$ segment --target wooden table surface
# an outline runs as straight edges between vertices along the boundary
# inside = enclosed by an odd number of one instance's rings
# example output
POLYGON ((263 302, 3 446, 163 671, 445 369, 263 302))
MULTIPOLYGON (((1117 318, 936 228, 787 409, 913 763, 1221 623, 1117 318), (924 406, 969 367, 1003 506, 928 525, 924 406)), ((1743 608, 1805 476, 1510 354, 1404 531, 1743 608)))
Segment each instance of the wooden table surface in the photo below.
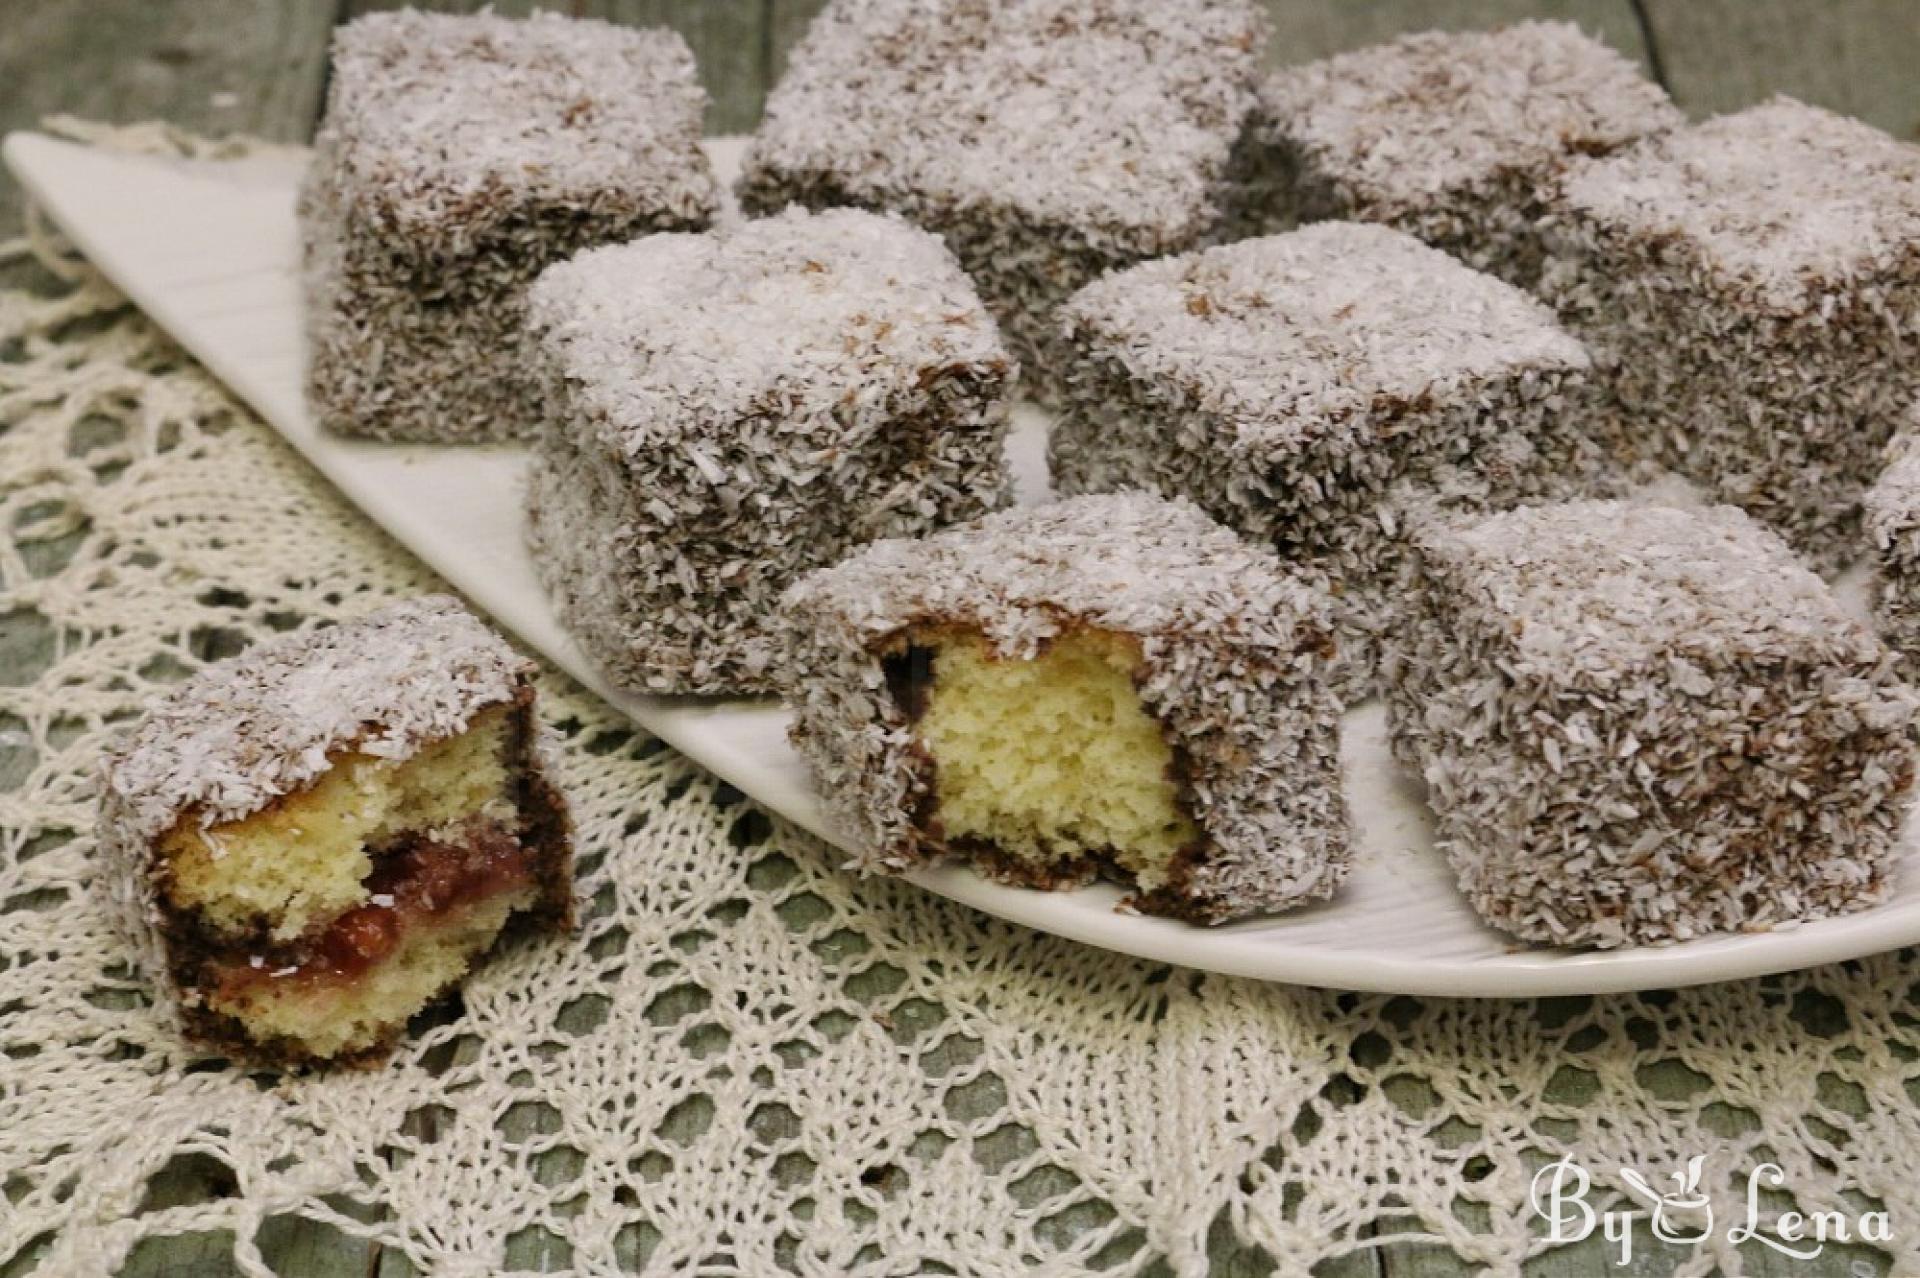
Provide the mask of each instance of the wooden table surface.
MULTIPOLYGON (((1410 30, 1485 26, 1536 15, 1573 20, 1640 60, 1695 115, 1735 108, 1780 91, 1863 118, 1902 137, 1920 137, 1920 0, 1267 0, 1275 23, 1270 59, 1275 65, 1308 60, 1410 30)), ((311 135, 325 91, 327 37, 335 24, 359 12, 393 6, 381 0, 15 0, 0 23, 0 130, 28 127, 51 112, 117 122, 161 118, 202 134, 237 132, 296 142, 311 135)), ((677 28, 692 46, 711 96, 710 132, 750 131, 771 83, 820 0, 574 0, 568 11, 677 28)), ((270 1263, 283 1275, 397 1275, 411 1272, 405 1262, 316 1223, 270 1226, 259 1239, 270 1263)), ((225 1239, 215 1236, 155 1241, 137 1250, 123 1274, 215 1277, 233 1272, 225 1239)), ((1467 1267, 1429 1249, 1389 1246, 1319 1271, 1343 1277, 1464 1274, 1467 1267)), ((1283 1259, 1237 1244, 1226 1227, 1215 1230, 1215 1273, 1239 1278, 1295 1271, 1283 1259)), ((202 1201, 225 1190, 205 1166, 176 1165, 148 1191, 169 1202, 202 1201)), ((1584 1247, 1543 1257, 1535 1272, 1543 1277, 1599 1272, 1600 1255, 1584 1247)), ((16 189, 0 181, 0 237, 16 232, 22 218, 16 189)), ((33 659, 26 636, 8 636, 0 618, 0 667, 33 659)), ((34 1272, 37 1256, 32 1252, 0 1263, 0 1278, 34 1272)), ((495 0, 496 11, 517 14, 536 6, 524 0, 495 0)), ((439 0, 421 8, 475 8, 477 3, 439 0)), ((516 1263, 537 1269, 542 1257, 527 1254, 516 1263)))

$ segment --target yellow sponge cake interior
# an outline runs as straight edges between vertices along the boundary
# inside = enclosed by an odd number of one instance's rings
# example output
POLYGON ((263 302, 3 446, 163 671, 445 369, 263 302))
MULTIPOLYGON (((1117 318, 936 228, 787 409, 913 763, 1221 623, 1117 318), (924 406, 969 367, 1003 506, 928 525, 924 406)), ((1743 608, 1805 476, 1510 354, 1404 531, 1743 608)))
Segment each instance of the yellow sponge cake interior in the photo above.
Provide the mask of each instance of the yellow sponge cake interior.
POLYGON ((526 703, 515 700, 478 711, 465 730, 424 744, 399 761, 349 749, 329 757, 330 767, 306 788, 276 800, 252 815, 206 828, 185 820, 159 840, 165 901, 189 925, 190 943, 181 953, 183 983, 196 989, 205 1014, 236 1025, 250 1043, 296 1061, 365 1057, 391 1040, 410 1017, 461 980, 518 911, 566 911, 547 897, 566 869, 552 865, 548 835, 530 829, 516 779, 531 726, 526 703))
POLYGON ((1051 871, 1073 873, 1093 862, 1116 865, 1130 874, 1143 892, 1160 887, 1176 854, 1199 838, 1199 831, 1180 805, 1174 755, 1160 726, 1142 704, 1133 675, 1141 662, 1138 641, 1130 636, 1090 627, 1063 634, 1031 659, 1002 658, 979 633, 956 629, 922 630, 908 635, 901 657, 919 668, 908 709, 935 773, 934 821, 949 845, 982 846, 1043 878, 1051 871))
POLYGON ((478 714, 466 731, 425 746, 412 757, 399 762, 361 753, 344 753, 308 790, 286 797, 254 815, 203 830, 193 821, 182 822, 161 841, 161 853, 168 867, 167 898, 180 909, 197 910, 204 925, 219 933, 242 935, 265 923, 273 939, 288 940, 366 900, 364 881, 372 870, 371 850, 403 833, 432 830, 506 799, 508 707, 500 706, 478 714))
POLYGON ((409 928, 393 952, 355 980, 266 976, 258 979, 223 982, 207 996, 211 1010, 240 1020, 256 1040, 296 1042, 307 1055, 324 1059, 362 1050, 378 1042, 466 975, 475 958, 490 948, 513 911, 531 906, 535 895, 531 887, 492 897, 440 919, 425 921, 409 928))

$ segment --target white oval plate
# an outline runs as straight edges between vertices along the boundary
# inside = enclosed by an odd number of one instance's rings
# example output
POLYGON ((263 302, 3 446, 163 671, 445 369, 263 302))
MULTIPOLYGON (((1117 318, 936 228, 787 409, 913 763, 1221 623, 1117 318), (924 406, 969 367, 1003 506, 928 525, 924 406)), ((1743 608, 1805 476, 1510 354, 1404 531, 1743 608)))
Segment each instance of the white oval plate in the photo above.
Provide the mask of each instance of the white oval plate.
MULTIPOLYGON (((804 769, 785 739, 786 714, 769 702, 644 698, 613 690, 561 629, 537 584, 522 541, 519 482, 526 454, 520 449, 369 445, 319 434, 302 404, 303 345, 292 198, 303 154, 284 150, 237 161, 195 162, 124 155, 25 133, 6 138, 4 161, 43 210, 116 285, 282 434, 353 501, 494 618, 659 737, 775 811, 830 839, 804 769)), ((1527 949, 1478 923, 1436 852, 1418 789, 1390 760, 1377 704, 1352 711, 1344 725, 1345 780, 1358 827, 1357 865, 1334 901, 1281 916, 1207 928, 1120 913, 1112 886, 1049 894, 1004 887, 954 867, 917 872, 914 881, 947 897, 1024 925, 1125 953, 1230 974, 1312 985, 1413 994, 1495 996, 1589 993, 1688 984, 1788 970, 1920 942, 1920 874, 1906 873, 1896 899, 1864 914, 1772 932, 1602 953, 1527 949)), ((1044 495, 1044 414, 1023 408, 1011 447, 1024 499, 1044 495)), ((714 142, 716 165, 729 177, 739 161, 739 139, 714 142)))

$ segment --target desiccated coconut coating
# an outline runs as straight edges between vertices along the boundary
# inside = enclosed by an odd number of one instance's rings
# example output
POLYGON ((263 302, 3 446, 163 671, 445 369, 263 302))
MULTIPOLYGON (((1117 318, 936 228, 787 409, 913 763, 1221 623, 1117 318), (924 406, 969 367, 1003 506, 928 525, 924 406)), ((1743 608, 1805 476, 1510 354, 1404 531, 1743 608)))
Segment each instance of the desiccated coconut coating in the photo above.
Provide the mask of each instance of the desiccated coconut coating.
POLYGON ((1682 940, 1714 932, 1762 929, 1864 908, 1891 890, 1898 833, 1913 772, 1908 733, 1916 698, 1897 678, 1887 650, 1773 534, 1731 506, 1691 510, 1605 501, 1521 509, 1475 521, 1427 521, 1417 533, 1411 622, 1390 639, 1388 706, 1395 753, 1425 775, 1441 844, 1474 908, 1492 925, 1534 942, 1604 946, 1682 940))
POLYGON ((202 978, 214 971, 234 937, 251 931, 254 948, 268 947, 266 919, 216 924, 201 910, 176 903, 178 866, 167 853, 181 831, 205 839, 214 863, 235 855, 207 833, 253 819, 314 790, 347 758, 403 764, 468 731, 484 715, 500 719, 513 814, 501 814, 531 854, 536 882, 528 917, 536 926, 564 926, 571 915, 570 825, 564 800, 546 777, 545 745, 533 712, 532 666, 451 597, 429 596, 393 605, 358 620, 260 645, 194 675, 151 706, 105 763, 98 835, 108 870, 106 885, 125 932, 166 1002, 178 1008, 193 1035, 234 1052, 288 1061, 305 1059, 292 1045, 250 1041, 245 1028, 209 1005, 202 978))
POLYGON ((1859 498, 1875 476, 1897 419, 1920 395, 1920 371, 1903 318, 1920 313, 1920 151, 1858 122, 1782 98, 1670 134, 1577 169, 1569 179, 1548 240, 1556 256, 1541 290, 1594 352, 1644 453, 1777 528, 1822 571, 1835 572, 1859 552, 1859 498))
POLYGON ((533 668, 454 599, 431 597, 404 602, 353 623, 326 628, 293 640, 260 645, 183 683, 150 709, 115 755, 107 793, 115 806, 116 828, 137 843, 152 839, 190 814, 204 826, 243 818, 309 783, 328 768, 327 754, 350 745, 362 754, 404 759, 426 742, 460 731, 478 709, 510 700, 533 668))
POLYGON ((543 275, 530 299, 533 357, 552 388, 529 488, 530 540, 540 574, 570 631, 622 686, 650 692, 735 693, 768 689, 779 644, 771 628, 772 605, 793 579, 878 536, 916 534, 1002 506, 1012 497, 1003 446, 1016 368, 967 278, 937 238, 894 217, 852 210, 794 211, 705 235, 663 235, 587 253, 543 275))
POLYGON ((359 17, 336 33, 328 105, 300 203, 310 351, 309 395, 318 420, 336 432, 385 439, 454 442, 523 437, 535 416, 516 345, 526 286, 543 267, 589 245, 622 241, 650 231, 702 228, 716 209, 718 190, 699 141, 704 98, 689 50, 677 35, 541 13, 527 20, 406 11, 359 17))
POLYGON ((1454 508, 1505 504, 1592 481, 1601 459, 1591 440, 1589 358, 1540 303, 1397 230, 1358 223, 1330 222, 1139 265, 1090 285, 1061 309, 1063 331, 1071 351, 1065 409, 1049 440, 1054 482, 1063 493, 1143 488, 1191 499, 1216 518, 1295 562, 1314 562, 1333 575, 1342 597, 1337 614, 1342 696, 1354 700, 1370 691, 1377 633, 1393 622, 1389 587, 1401 513, 1434 499, 1454 508))
MULTIPOLYGON (((1329 896, 1349 863, 1349 824, 1337 767, 1339 706, 1326 685, 1328 604, 1324 596, 1186 502, 1124 494, 1092 496, 998 514, 925 539, 882 541, 795 584, 782 605, 796 652, 783 694, 795 714, 792 738, 812 767, 830 815, 859 866, 898 871, 956 853, 922 814, 938 801, 936 773, 915 735, 915 711, 890 684, 886 658, 905 634, 932 629, 977 633, 1001 660, 1031 660, 1062 639, 1091 629, 1137 638, 1141 659, 1132 682, 1173 750, 1183 803, 1202 838, 1177 856, 1164 885, 1132 902, 1145 911, 1215 922, 1329 896)), ((975 862, 990 873, 1000 868, 990 855, 975 862)))
POLYGON ((1875 616, 1881 635, 1911 673, 1920 657, 1920 405, 1916 405, 1888 450, 1887 465, 1863 500, 1865 531, 1874 552, 1877 572, 1874 593, 1875 616))
POLYGON ((746 160, 739 193, 749 211, 772 211, 791 201, 893 209, 942 234, 974 279, 1027 372, 1028 393, 1048 394, 1049 311, 1073 290, 1110 268, 1192 246, 1213 229, 1221 214, 1220 190, 1234 138, 1249 107, 1266 32, 1263 15, 1244 0, 1199 0, 1173 5, 1144 0, 835 0, 813 22, 772 94, 746 160))
POLYGON ((1488 32, 1419 34, 1274 73, 1265 82, 1235 165, 1249 235, 1328 217, 1380 222, 1405 230, 1517 285, 1532 285, 1542 254, 1535 226, 1571 158, 1605 153, 1685 122, 1666 94, 1629 60, 1565 22, 1529 21, 1488 32))

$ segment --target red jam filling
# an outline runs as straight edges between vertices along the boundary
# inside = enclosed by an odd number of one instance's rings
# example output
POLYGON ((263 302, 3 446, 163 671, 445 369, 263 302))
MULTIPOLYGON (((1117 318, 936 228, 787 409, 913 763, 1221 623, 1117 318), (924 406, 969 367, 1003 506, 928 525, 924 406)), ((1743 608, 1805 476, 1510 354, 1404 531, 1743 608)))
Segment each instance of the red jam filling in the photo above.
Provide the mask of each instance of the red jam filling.
POLYGON ((354 979, 392 955, 409 928, 498 895, 521 889, 535 880, 534 855, 499 826, 489 825, 468 830, 457 843, 421 838, 378 860, 366 883, 371 901, 341 915, 296 957, 228 971, 241 979, 354 979))

